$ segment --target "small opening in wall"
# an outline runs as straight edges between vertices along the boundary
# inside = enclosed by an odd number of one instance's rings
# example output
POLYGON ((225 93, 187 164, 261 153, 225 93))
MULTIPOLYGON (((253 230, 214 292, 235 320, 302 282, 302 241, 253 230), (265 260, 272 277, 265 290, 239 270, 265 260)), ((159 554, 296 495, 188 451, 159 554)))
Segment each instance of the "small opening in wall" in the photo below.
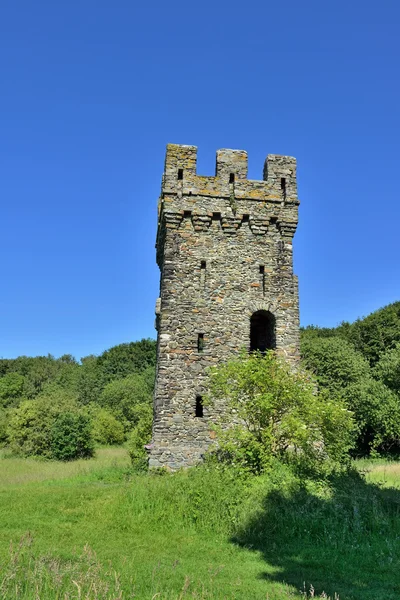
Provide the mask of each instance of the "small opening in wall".
POLYGON ((264 274, 265 273, 265 269, 264 265, 261 265, 260 264, 259 269, 260 274, 264 274))
POLYGON ((212 215, 212 219, 215 220, 220 220, 221 218, 221 213, 219 212, 214 212, 212 215))
POLYGON ((270 224, 277 224, 277 219, 278 221, 277 217, 272 217, 270 220, 270 224))
POLYGON ((178 180, 183 180, 183 169, 179 168, 181 169, 178 169, 178 180))
POLYGON ((281 178, 281 189, 282 191, 284 196, 286 196, 286 178, 281 178))
POLYGON ((229 183, 234 183, 235 179, 235 175, 234 173, 230 173, 229 178, 229 183))
POLYGON ((198 352, 201 353, 204 351, 204 333, 199 333, 198 335, 198 339, 197 344, 198 352))
POLYGON ((202 418, 204 413, 203 412, 203 400, 202 396, 198 396, 200 395, 196 396, 195 415, 197 417, 198 417, 202 418))
POLYGON ((200 287, 203 291, 205 289, 206 279, 206 261, 204 260, 202 260, 200 264, 200 287))
POLYGON ((242 222, 249 222, 249 214, 243 214, 242 222))
POLYGON ((184 210, 183 217, 186 218, 190 218, 192 214, 192 212, 187 210, 185 212, 184 210))

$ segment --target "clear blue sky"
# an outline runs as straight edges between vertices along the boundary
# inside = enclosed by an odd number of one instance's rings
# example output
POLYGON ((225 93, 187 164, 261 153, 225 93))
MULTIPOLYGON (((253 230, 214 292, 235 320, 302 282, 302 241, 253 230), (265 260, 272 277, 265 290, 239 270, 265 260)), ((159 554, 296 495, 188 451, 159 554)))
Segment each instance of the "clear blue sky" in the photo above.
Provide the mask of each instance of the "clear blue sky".
POLYGON ((200 174, 213 174, 216 149, 226 147, 248 150, 250 178, 260 179, 266 153, 295 155, 298 160, 300 223, 295 239, 295 269, 300 279, 301 323, 333 326, 343 320, 352 320, 400 298, 399 234, 400 90, 400 6, 398 2, 359 0, 269 2, 265 0, 237 3, 216 0, 152 2, 85 0, 54 1, 2 0, 0 15, 0 154, 1 232, 0 356, 72 353, 77 357, 100 352, 117 343, 154 335, 154 307, 160 276, 155 263, 156 210, 166 142, 198 145, 200 174))

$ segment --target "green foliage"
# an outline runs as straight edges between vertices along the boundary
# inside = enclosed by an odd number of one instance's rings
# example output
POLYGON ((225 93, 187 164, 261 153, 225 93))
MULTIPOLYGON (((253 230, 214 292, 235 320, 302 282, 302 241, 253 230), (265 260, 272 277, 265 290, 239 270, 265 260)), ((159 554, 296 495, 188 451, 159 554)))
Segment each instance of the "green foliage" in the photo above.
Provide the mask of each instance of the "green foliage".
POLYGON ((66 395, 64 391, 56 386, 52 389, 48 388, 47 393, 35 399, 22 402, 19 407, 11 411, 7 431, 7 438, 11 451, 22 456, 39 456, 45 458, 54 458, 52 440, 53 425, 59 416, 65 413, 71 413, 78 414, 79 409, 73 396, 66 395))
POLYGON ((124 424, 126 432, 136 425, 139 419, 136 406, 144 404, 151 404, 153 393, 155 372, 153 367, 149 367, 141 373, 133 374, 129 375, 123 379, 118 379, 107 384, 102 392, 98 403, 112 412, 124 424))
POLYGON ((367 359, 371 366, 375 365, 383 354, 388 350, 395 347, 400 340, 400 302, 395 302, 376 311, 363 319, 359 319, 351 324, 344 322, 335 328, 319 328, 314 326, 310 326, 302 330, 302 341, 315 337, 340 337, 348 342, 367 359))
POLYGON ((400 302, 395 302, 371 314, 363 319, 358 320, 350 326, 347 336, 348 340, 367 358, 372 366, 376 364, 382 354, 400 342, 400 302))
POLYGON ((96 357, 91 355, 82 359, 82 364, 79 370, 77 378, 77 391, 80 404, 85 405, 98 402, 102 389, 102 375, 96 357))
POLYGON ((400 400, 398 396, 380 381, 368 377, 343 389, 342 396, 354 413, 358 432, 358 452, 362 454, 377 453, 397 453, 400 449, 400 400))
POLYGON ((374 376, 385 384, 385 385, 398 394, 400 394, 400 343, 397 343, 394 348, 388 350, 381 355, 379 360, 373 370, 374 376))
POLYGON ((7 436, 7 431, 9 419, 7 411, 1 408, 0 409, 0 448, 6 445, 8 439, 7 436))
POLYGON ((241 358, 213 368, 210 377, 210 402, 224 402, 229 408, 226 419, 231 421, 233 414, 237 424, 225 430, 218 428, 218 455, 220 459, 256 473, 267 471, 274 458, 314 470, 329 470, 345 462, 348 451, 352 444, 354 426, 351 414, 340 400, 323 397, 315 393, 315 387, 306 374, 290 372, 288 365, 269 351, 265 356, 259 354, 243 355, 241 358))
POLYGON ((66 461, 81 458, 87 458, 92 456, 94 452, 94 446, 91 431, 90 421, 87 415, 81 413, 63 412, 58 415, 52 424, 50 434, 50 445, 51 457, 57 460, 66 461))
MULTIPOLYGON (((320 337, 308 334, 302 340, 301 352, 304 364, 315 373, 320 389, 327 390, 332 397, 344 400, 349 408, 354 414, 358 432, 357 451, 363 454, 371 452, 394 450, 399 447, 400 433, 400 398, 381 381, 373 380, 373 374, 381 375, 379 363, 372 372, 367 360, 348 342, 338 336, 330 337, 320 337)), ((392 357, 390 354, 387 360, 383 360, 382 367, 389 377, 389 372, 393 365, 392 357)), ((395 376, 391 379, 394 383, 395 376)))
POLYGON ((113 347, 102 354, 97 360, 100 369, 105 382, 108 382, 117 379, 121 379, 135 373, 139 373, 149 367, 155 367, 156 357, 156 341, 149 339, 142 339, 141 341, 121 344, 113 347))
POLYGON ((124 427, 114 416, 114 415, 102 407, 101 409, 95 411, 95 413, 92 418, 92 434, 95 441, 100 444, 107 445, 121 444, 125 441, 124 427))
POLYGON ((25 380, 24 376, 21 375, 15 372, 10 372, 0 378, 0 406, 6 407, 14 404, 23 397, 23 393, 25 380))
POLYGON ((144 447, 151 440, 153 412, 150 403, 137 404, 135 408, 137 423, 130 433, 127 446, 133 467, 138 471, 147 469, 147 454, 144 447))

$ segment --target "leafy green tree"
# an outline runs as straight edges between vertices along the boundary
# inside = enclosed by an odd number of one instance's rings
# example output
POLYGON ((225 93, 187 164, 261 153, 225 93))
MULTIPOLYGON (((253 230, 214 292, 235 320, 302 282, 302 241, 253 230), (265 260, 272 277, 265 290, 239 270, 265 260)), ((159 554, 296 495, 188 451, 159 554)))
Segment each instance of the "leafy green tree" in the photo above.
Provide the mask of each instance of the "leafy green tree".
POLYGON ((2 447, 6 445, 8 440, 7 431, 9 419, 9 415, 8 411, 7 411, 2 408, 0 408, 0 447, 2 447))
POLYGON ((151 405, 152 402, 155 372, 153 367, 149 367, 141 373, 132 374, 122 379, 115 380, 106 385, 100 396, 99 404, 112 412, 118 420, 124 423, 125 429, 127 431, 136 425, 138 421, 137 406, 142 404, 151 405))
POLYGON ((320 385, 336 395, 340 394, 344 387, 358 382, 371 376, 370 368, 368 363, 361 353, 357 352, 352 345, 345 340, 339 337, 317 338, 319 337, 310 337, 302 341, 301 350, 301 354, 304 366, 314 372, 317 380, 320 385))
POLYGON ((342 397, 353 411, 358 433, 357 449, 360 454, 397 452, 400 450, 400 398, 382 382, 370 377, 350 385, 343 390, 342 397))
POLYGON ((98 357, 98 365, 105 383, 109 382, 116 379, 122 379, 132 374, 141 372, 150 367, 155 367, 156 359, 156 344, 155 340, 147 339, 143 339, 136 342, 126 343, 115 346, 108 350, 98 357))
POLYGON ((375 381, 372 377, 373 373, 367 360, 350 343, 337 336, 328 338, 309 337, 302 342, 301 351, 304 364, 315 373, 320 389, 326 389, 331 396, 345 401, 350 410, 353 411, 358 430, 357 448, 359 453, 367 454, 371 451, 383 451, 396 448, 399 444, 400 422, 400 405, 399 398, 382 382, 375 381))
POLYGON ((134 468, 139 471, 147 469, 147 454, 144 446, 149 443, 151 439, 152 427, 153 412, 150 404, 140 404, 136 406, 136 415, 137 421, 128 438, 128 451, 134 468))
POLYGON ((4 407, 14 405, 20 401, 23 397, 23 393, 25 380, 24 376, 14 372, 10 372, 0 378, 0 405, 4 407))
POLYGON ((230 408, 225 417, 227 426, 234 416, 234 425, 224 429, 224 423, 218 424, 218 455, 221 459, 259 474, 267 469, 273 459, 292 463, 314 469, 331 469, 346 461, 348 452, 353 443, 354 425, 351 414, 341 400, 322 397, 315 393, 315 386, 306 374, 290 372, 289 366, 271 352, 263 356, 259 354, 244 355, 239 359, 212 368, 210 374, 210 392, 208 403, 222 402, 230 408))
POLYGON ((385 385, 398 394, 400 394, 400 343, 397 343, 394 348, 390 349, 381 355, 379 360, 373 369, 373 373, 376 378, 384 383, 385 385))
MULTIPOLYGON (((359 319, 351 325, 346 335, 346 339, 352 343, 356 349, 360 351, 365 356, 372 366, 377 363, 381 355, 389 349, 394 348, 396 343, 400 342, 400 302, 395 302, 371 314, 363 319, 359 319)), ((344 332, 338 332, 342 336, 344 332)))
POLYGON ((124 443, 125 437, 124 428, 122 424, 116 419, 114 415, 104 408, 99 408, 92 417, 92 432, 94 440, 98 443, 107 445, 120 444, 124 443))
POLYGON ((73 396, 66 395, 64 391, 55 385, 52 389, 48 388, 46 395, 39 396, 35 399, 22 402, 19 407, 11 410, 9 422, 7 428, 7 437, 10 448, 14 453, 24 456, 40 456, 46 458, 52 458, 52 427, 59 415, 65 413, 79 413, 79 409, 73 396))
POLYGON ((101 371, 98 365, 97 357, 91 355, 86 357, 82 358, 82 365, 80 366, 76 385, 80 404, 87 405, 94 402, 98 402, 103 388, 101 371))
POLYGON ((73 412, 62 412, 57 416, 52 424, 50 432, 50 447, 51 457, 57 460, 67 461, 82 458, 88 458, 94 455, 94 446, 89 417, 85 414, 73 412))

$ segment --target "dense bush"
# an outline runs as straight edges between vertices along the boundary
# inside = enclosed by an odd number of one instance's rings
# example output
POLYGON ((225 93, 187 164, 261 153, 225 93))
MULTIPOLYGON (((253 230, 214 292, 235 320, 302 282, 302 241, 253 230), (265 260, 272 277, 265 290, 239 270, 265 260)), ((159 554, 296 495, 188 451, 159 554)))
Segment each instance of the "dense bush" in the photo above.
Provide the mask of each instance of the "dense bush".
POLYGON ((340 336, 320 337, 313 331, 303 335, 301 350, 304 364, 315 373, 320 389, 325 389, 331 397, 345 401, 349 409, 353 411, 358 433, 357 449, 358 453, 367 454, 372 451, 385 452, 399 448, 400 432, 400 398, 390 389, 385 384, 385 378, 395 387, 396 378, 395 361, 395 350, 386 354, 373 370, 364 356, 351 344, 340 336), (376 380, 372 375, 378 375, 382 380, 376 380))
POLYGON ((92 417, 92 434, 94 439, 97 443, 106 445, 121 444, 124 442, 125 438, 124 428, 121 422, 116 419, 115 416, 105 409, 100 409, 95 411, 94 415, 92 417))
MULTIPOLYGON (((17 454, 24 456, 40 456, 46 458, 54 458, 53 431, 54 424, 61 415, 73 413, 80 416, 80 410, 73 395, 67 395, 64 391, 57 388, 48 389, 47 394, 39 396, 35 399, 22 402, 20 406, 12 410, 10 414, 10 420, 7 427, 7 440, 11 450, 17 454)), ((88 439, 92 438, 89 430, 88 439)))
POLYGON ((217 455, 219 459, 256 473, 262 473, 270 466, 271 460, 275 459, 316 471, 328 471, 347 461, 348 452, 352 445, 354 426, 351 414, 340 399, 323 397, 316 393, 314 384, 306 374, 291 372, 288 365, 271 351, 264 355, 258 354, 244 355, 240 358, 211 369, 209 402, 222 402, 230 408, 225 418, 230 424, 233 415, 237 424, 225 430, 219 423, 217 455))
POLYGON ((119 421, 123 423, 126 431, 130 430, 137 425, 141 415, 137 407, 143 405, 150 405, 152 402, 155 375, 154 368, 149 367, 141 373, 129 375, 123 379, 113 381, 106 385, 100 397, 99 401, 100 405, 106 408, 114 414, 119 421))
POLYGON ((380 356, 380 358, 373 370, 374 376, 392 390, 398 394, 400 394, 400 343, 397 343, 394 348, 388 350, 380 356))
POLYGON ((81 413, 71 412, 61 412, 55 419, 51 427, 50 434, 50 445, 51 457, 57 460, 61 460, 66 461, 81 458, 87 458, 92 456, 94 452, 94 446, 91 434, 91 427, 89 417, 81 413))
POLYGON ((136 406, 136 411, 137 421, 136 425, 131 432, 128 439, 128 451, 133 465, 136 470, 143 470, 147 468, 147 454, 144 446, 149 443, 151 439, 153 414, 152 409, 149 403, 136 406))

